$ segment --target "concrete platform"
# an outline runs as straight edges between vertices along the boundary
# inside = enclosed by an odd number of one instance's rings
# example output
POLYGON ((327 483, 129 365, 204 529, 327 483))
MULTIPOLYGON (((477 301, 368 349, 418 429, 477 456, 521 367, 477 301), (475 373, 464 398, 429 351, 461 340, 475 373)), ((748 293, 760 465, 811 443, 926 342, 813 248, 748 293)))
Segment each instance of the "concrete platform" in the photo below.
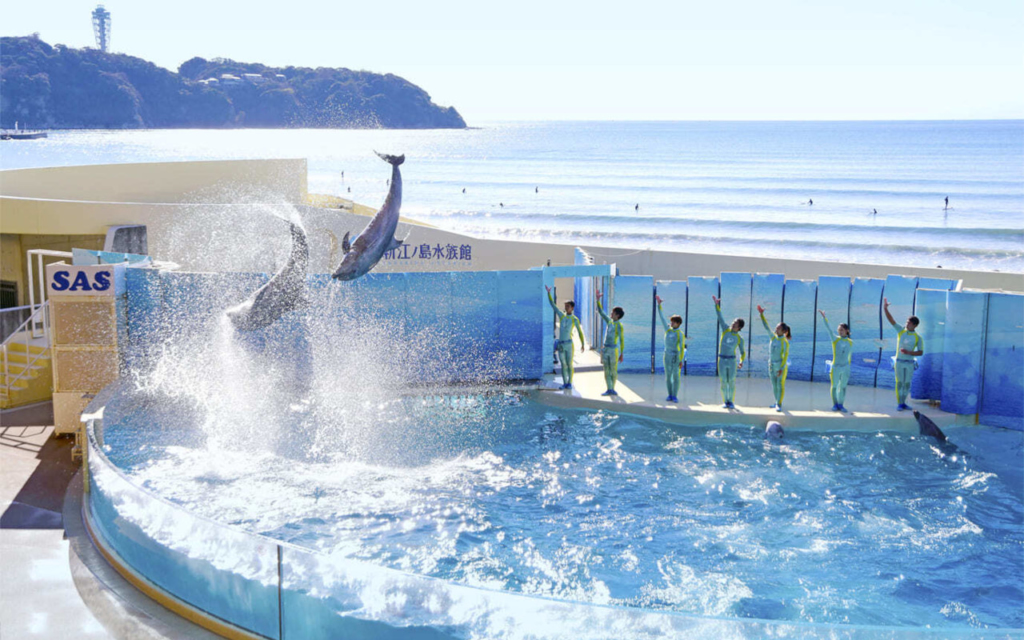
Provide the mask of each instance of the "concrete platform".
POLYGON ((52 408, 49 402, 0 412, 0 638, 37 638, 61 640, 68 638, 154 640, 172 638, 212 638, 217 637, 170 612, 128 584, 101 556, 87 535, 81 519, 81 477, 78 464, 71 461, 72 438, 54 436, 52 408))
MULTIPOLYGON (((589 351, 577 358, 573 390, 557 390, 561 383, 560 373, 549 374, 532 397, 542 404, 566 408, 582 408, 630 413, 686 425, 746 425, 762 427, 770 420, 778 420, 786 429, 817 431, 854 431, 869 432, 888 431, 916 433, 919 427, 911 411, 897 412, 894 390, 888 389, 848 386, 845 405, 850 411, 846 413, 833 412, 829 384, 788 380, 781 414, 768 407, 774 403, 770 381, 765 378, 738 377, 736 385, 735 409, 724 409, 718 377, 684 376, 679 394, 679 404, 665 401, 667 393, 663 374, 620 374, 617 387, 619 396, 601 396, 606 387, 596 352, 589 351)), ((926 401, 910 400, 909 405, 930 417, 940 428, 956 424, 974 424, 974 417, 946 413, 926 401)))

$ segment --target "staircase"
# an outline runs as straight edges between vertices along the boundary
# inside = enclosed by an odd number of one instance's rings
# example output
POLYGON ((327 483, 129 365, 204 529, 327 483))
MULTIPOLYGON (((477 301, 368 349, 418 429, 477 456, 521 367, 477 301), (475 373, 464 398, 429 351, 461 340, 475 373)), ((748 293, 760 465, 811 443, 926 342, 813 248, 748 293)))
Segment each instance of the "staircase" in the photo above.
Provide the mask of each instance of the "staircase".
POLYGON ((49 303, 47 302, 38 307, 27 320, 12 333, 0 346, 0 410, 47 400, 52 397, 52 375, 51 356, 49 344, 49 303))

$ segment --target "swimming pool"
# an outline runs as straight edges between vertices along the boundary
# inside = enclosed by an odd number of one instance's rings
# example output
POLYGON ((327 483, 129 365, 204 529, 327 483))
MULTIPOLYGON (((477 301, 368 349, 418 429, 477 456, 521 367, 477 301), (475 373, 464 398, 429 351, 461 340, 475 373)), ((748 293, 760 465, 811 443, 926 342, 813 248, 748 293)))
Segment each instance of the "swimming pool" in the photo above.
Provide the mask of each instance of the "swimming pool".
POLYGON ((299 402, 262 417, 258 432, 229 440, 216 436, 197 408, 181 399, 143 393, 124 385, 105 394, 103 420, 94 423, 90 456, 93 522, 127 562, 173 593, 196 593, 194 578, 206 586, 199 607, 231 621, 230 609, 260 612, 248 627, 272 637, 324 634, 341 620, 413 630, 427 637, 608 637, 650 637, 714 624, 714 634, 873 636, 868 630, 915 634, 928 627, 950 633, 1024 628, 1024 512, 1021 475, 1022 433, 980 427, 954 428, 947 434, 960 448, 900 434, 795 433, 774 444, 749 427, 688 427, 604 412, 551 410, 513 392, 403 396, 369 406, 350 419, 328 419, 330 408, 299 402), (153 562, 157 546, 178 560, 153 562))

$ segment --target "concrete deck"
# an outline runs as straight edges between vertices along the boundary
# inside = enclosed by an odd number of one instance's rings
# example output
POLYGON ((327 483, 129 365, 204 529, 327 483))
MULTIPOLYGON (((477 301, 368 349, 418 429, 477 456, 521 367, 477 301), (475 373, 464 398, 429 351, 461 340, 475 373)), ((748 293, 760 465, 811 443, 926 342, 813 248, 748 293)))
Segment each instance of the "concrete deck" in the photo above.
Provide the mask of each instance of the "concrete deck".
MULTIPOLYGON (((747 425, 762 427, 770 420, 778 420, 786 429, 818 431, 858 431, 867 432, 890 431, 917 433, 918 425, 910 411, 897 412, 894 390, 889 389, 848 386, 845 404, 849 413, 833 412, 829 384, 814 382, 787 381, 782 413, 768 407, 774 403, 770 381, 765 378, 738 377, 736 385, 735 409, 723 409, 718 377, 686 376, 682 378, 678 404, 665 401, 667 393, 663 374, 620 374, 617 386, 618 396, 601 396, 606 388, 597 353, 588 351, 577 359, 573 390, 557 390, 561 383, 560 373, 549 374, 532 398, 544 404, 566 408, 582 408, 630 413, 686 425, 747 425)), ((943 411, 925 401, 910 400, 910 406, 924 413, 941 428, 954 424, 973 424, 965 421, 974 417, 961 417, 943 411)))
POLYGON ((215 638, 210 633, 173 614, 135 589, 108 565, 89 540, 81 520, 81 478, 78 464, 71 461, 72 438, 53 436, 51 403, 41 404, 0 412, 0 583, 0 634, 3 638, 102 639, 215 638))

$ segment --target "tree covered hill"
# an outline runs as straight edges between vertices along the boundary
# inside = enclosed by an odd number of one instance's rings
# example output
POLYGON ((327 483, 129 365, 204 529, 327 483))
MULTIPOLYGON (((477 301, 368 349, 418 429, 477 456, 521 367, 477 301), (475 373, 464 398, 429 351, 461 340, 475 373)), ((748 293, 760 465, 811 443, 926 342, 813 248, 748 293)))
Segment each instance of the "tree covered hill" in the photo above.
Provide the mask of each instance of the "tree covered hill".
POLYGON ((177 74, 134 56, 48 44, 34 36, 0 38, 0 126, 11 129, 18 120, 23 128, 214 128, 243 127, 381 128, 464 128, 466 124, 455 108, 435 105, 424 90, 398 76, 337 68, 272 67, 228 60, 193 58, 180 66, 177 74))

